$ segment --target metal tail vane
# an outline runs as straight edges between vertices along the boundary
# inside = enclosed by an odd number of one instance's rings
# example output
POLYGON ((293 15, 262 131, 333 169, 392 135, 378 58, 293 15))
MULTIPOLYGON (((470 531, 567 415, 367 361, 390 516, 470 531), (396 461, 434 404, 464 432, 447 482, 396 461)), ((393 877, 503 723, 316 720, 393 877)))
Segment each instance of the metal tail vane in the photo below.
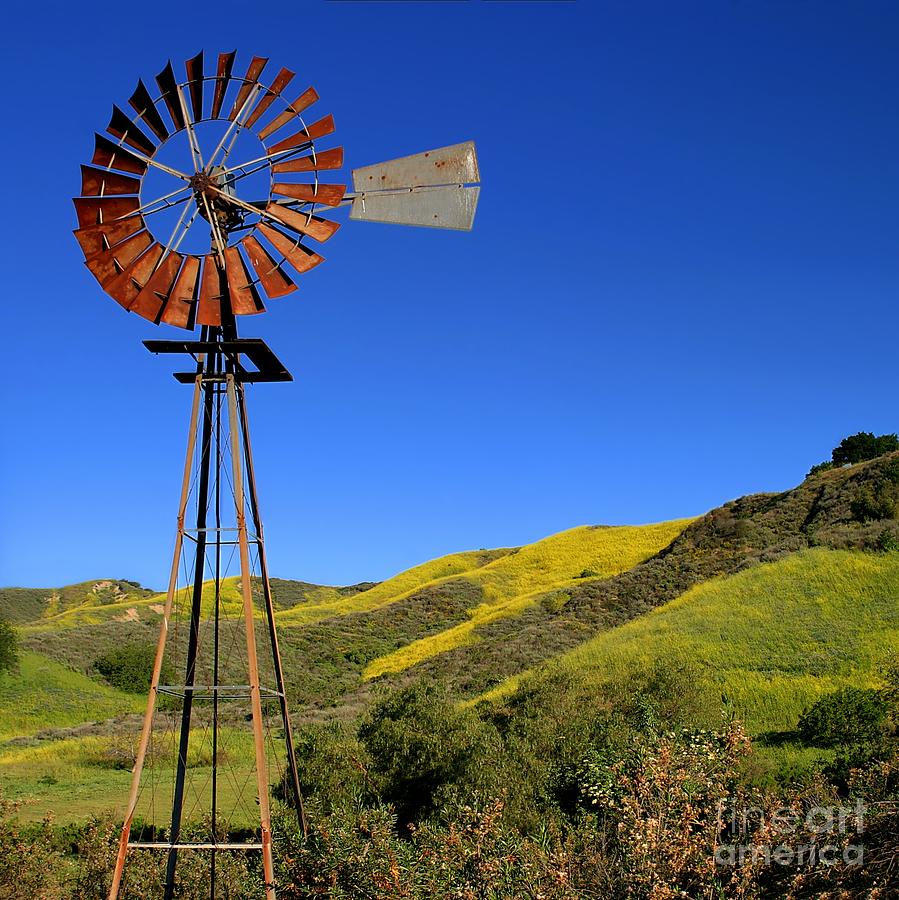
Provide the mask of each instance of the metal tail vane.
POLYGON ((333 212, 348 205, 350 221, 366 221, 470 231, 479 195, 479 171, 473 143, 467 142, 352 170, 353 191, 322 178, 344 167, 343 148, 326 146, 335 129, 333 116, 304 117, 320 97, 312 86, 293 91, 295 72, 268 68, 268 58, 251 57, 242 75, 235 75, 236 51, 218 54, 214 73, 207 73, 202 52, 187 60, 180 80, 169 62, 155 78, 155 89, 139 81, 125 109, 115 105, 104 133, 97 133, 90 165, 82 165, 82 194, 74 200, 78 224, 75 232, 88 268, 104 290, 124 308, 152 322, 200 330, 199 338, 144 341, 151 352, 189 354, 191 368, 174 376, 194 389, 177 518, 175 545, 146 706, 109 898, 114 900, 125 890, 128 853, 163 852, 166 858, 164 897, 171 900, 176 892, 179 853, 208 853, 210 897, 215 898, 217 853, 261 851, 267 900, 275 897, 270 801, 273 777, 279 776, 284 798, 295 808, 300 828, 306 829, 275 618, 276 601, 269 576, 250 440, 245 384, 293 379, 264 341, 237 337, 237 317, 264 312, 266 302, 296 291, 298 277, 324 261, 318 249, 340 228, 333 212), (229 837, 228 824, 251 821, 258 826, 249 841, 229 837), (254 147, 240 163, 232 162, 231 153, 248 142, 254 147), (199 230, 208 235, 208 245, 189 247, 199 230), (163 674, 175 671, 179 683, 163 684, 163 674), (241 726, 251 722, 252 740, 243 740, 241 726), (165 795, 157 810, 155 786, 165 795), (228 580, 236 556, 237 578, 228 580), (241 759, 248 771, 236 775, 241 759))

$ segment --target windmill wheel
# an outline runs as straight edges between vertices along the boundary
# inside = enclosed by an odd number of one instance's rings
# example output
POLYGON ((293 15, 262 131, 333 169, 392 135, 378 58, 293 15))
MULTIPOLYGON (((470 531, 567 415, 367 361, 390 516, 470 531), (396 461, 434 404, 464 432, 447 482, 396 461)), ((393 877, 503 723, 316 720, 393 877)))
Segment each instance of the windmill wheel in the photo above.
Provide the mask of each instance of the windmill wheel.
POLYGON ((81 196, 74 199, 79 227, 74 232, 85 255, 85 263, 104 290, 123 307, 155 323, 163 322, 189 329, 199 325, 221 326, 223 316, 263 313, 265 297, 277 298, 296 290, 296 277, 324 260, 306 241, 325 242, 340 226, 320 214, 341 204, 346 185, 322 183, 318 173, 343 167, 343 148, 320 149, 318 145, 335 131, 331 114, 306 124, 303 115, 319 98, 311 86, 289 101, 284 95, 295 74, 284 67, 269 81, 262 81, 268 59, 254 56, 243 76, 232 75, 236 52, 219 54, 215 75, 205 75, 202 52, 185 63, 186 80, 178 82, 170 61, 155 79, 158 97, 141 80, 129 100, 132 115, 115 105, 105 134, 97 134, 91 165, 83 165, 81 196))

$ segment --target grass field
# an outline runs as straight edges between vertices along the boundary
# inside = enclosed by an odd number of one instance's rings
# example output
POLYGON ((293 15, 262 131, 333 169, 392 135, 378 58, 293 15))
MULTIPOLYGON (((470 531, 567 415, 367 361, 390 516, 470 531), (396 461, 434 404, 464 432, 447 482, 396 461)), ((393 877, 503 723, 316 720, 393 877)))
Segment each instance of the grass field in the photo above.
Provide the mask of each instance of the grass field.
POLYGON ((373 678, 389 672, 400 672, 438 654, 477 641, 477 628, 497 619, 516 615, 536 603, 550 591, 560 591, 585 579, 610 577, 632 568, 665 548, 693 519, 683 519, 641 526, 597 527, 586 526, 565 531, 524 547, 464 575, 479 585, 486 601, 471 610, 469 621, 409 644, 387 655, 374 660, 365 668, 364 677, 373 678))
MULTIPOLYGON (((601 693, 603 683, 652 666, 658 660, 688 660, 704 672, 711 694, 724 695, 734 712, 746 721, 751 733, 792 729, 801 711, 823 693, 847 684, 866 686, 878 683, 878 670, 899 647, 899 555, 813 549, 721 579, 705 582, 646 615, 596 637, 550 663, 547 669, 574 672, 601 693)), ((513 691, 525 675, 506 681, 481 698, 495 700, 513 691)))

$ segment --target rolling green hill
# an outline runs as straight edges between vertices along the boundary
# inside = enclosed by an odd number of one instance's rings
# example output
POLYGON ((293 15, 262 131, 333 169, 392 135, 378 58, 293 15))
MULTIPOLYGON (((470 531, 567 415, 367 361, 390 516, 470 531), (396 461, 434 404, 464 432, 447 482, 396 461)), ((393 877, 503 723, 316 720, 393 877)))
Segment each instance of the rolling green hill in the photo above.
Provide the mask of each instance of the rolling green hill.
MULTIPOLYGON (((423 680, 441 680, 460 701, 505 705, 518 688, 563 675, 586 705, 601 697, 605 685, 663 661, 687 660, 698 668, 715 716, 723 696, 755 733, 791 728, 803 706, 834 686, 874 684, 885 656, 899 648, 899 555, 889 549, 899 545, 899 453, 851 467, 821 471, 787 492, 742 497, 697 518, 640 526, 574 528, 523 547, 453 553, 377 582, 337 588, 279 579, 272 582, 288 691, 296 723, 357 719, 384 690, 423 680)), ((97 780, 86 767, 99 746, 135 726, 126 716, 141 709, 142 698, 112 690, 97 674, 95 662, 104 651, 128 642, 154 643, 164 596, 126 581, 98 581, 51 590, 9 589, 0 590, 0 613, 16 622, 24 653, 20 673, 0 676, 0 751, 19 775, 6 789, 48 797, 77 814, 87 801, 77 783, 118 789, 119 775, 97 780), (81 762, 70 766, 47 746, 47 729, 57 729, 81 762), (37 769, 51 765, 61 786, 35 793, 37 769)), ((238 684, 246 680, 240 653, 222 661, 222 681, 238 684)), ((225 614, 237 614, 241 605, 238 579, 226 579, 222 592, 225 614)), ((173 628, 169 641, 174 658, 183 654, 187 633, 173 628)), ((200 644, 211 642, 211 621, 201 622, 200 644)), ((212 592, 205 586, 203 616, 212 613, 212 592)))

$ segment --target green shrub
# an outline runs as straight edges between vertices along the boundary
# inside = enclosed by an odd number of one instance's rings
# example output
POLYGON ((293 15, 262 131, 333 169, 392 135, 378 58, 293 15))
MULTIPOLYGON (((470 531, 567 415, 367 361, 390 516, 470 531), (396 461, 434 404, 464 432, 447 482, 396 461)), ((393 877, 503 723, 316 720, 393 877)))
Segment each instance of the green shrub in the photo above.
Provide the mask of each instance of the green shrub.
POLYGON ((807 744, 822 747, 846 746, 857 743, 876 740, 883 732, 888 712, 888 703, 882 692, 871 689, 843 688, 820 699, 800 716, 797 727, 799 734, 807 744))
POLYGON ((14 629, 10 623, 4 619, 0 619, 0 673, 14 669, 17 665, 18 661, 18 641, 16 633, 14 629))
MULTIPOLYGON (((103 654, 94 662, 94 668, 109 684, 122 690, 133 693, 146 693, 149 688, 155 656, 155 647, 149 643, 135 642, 116 647, 103 654)), ((169 672, 164 663, 161 678, 162 683, 168 682, 169 672)))

